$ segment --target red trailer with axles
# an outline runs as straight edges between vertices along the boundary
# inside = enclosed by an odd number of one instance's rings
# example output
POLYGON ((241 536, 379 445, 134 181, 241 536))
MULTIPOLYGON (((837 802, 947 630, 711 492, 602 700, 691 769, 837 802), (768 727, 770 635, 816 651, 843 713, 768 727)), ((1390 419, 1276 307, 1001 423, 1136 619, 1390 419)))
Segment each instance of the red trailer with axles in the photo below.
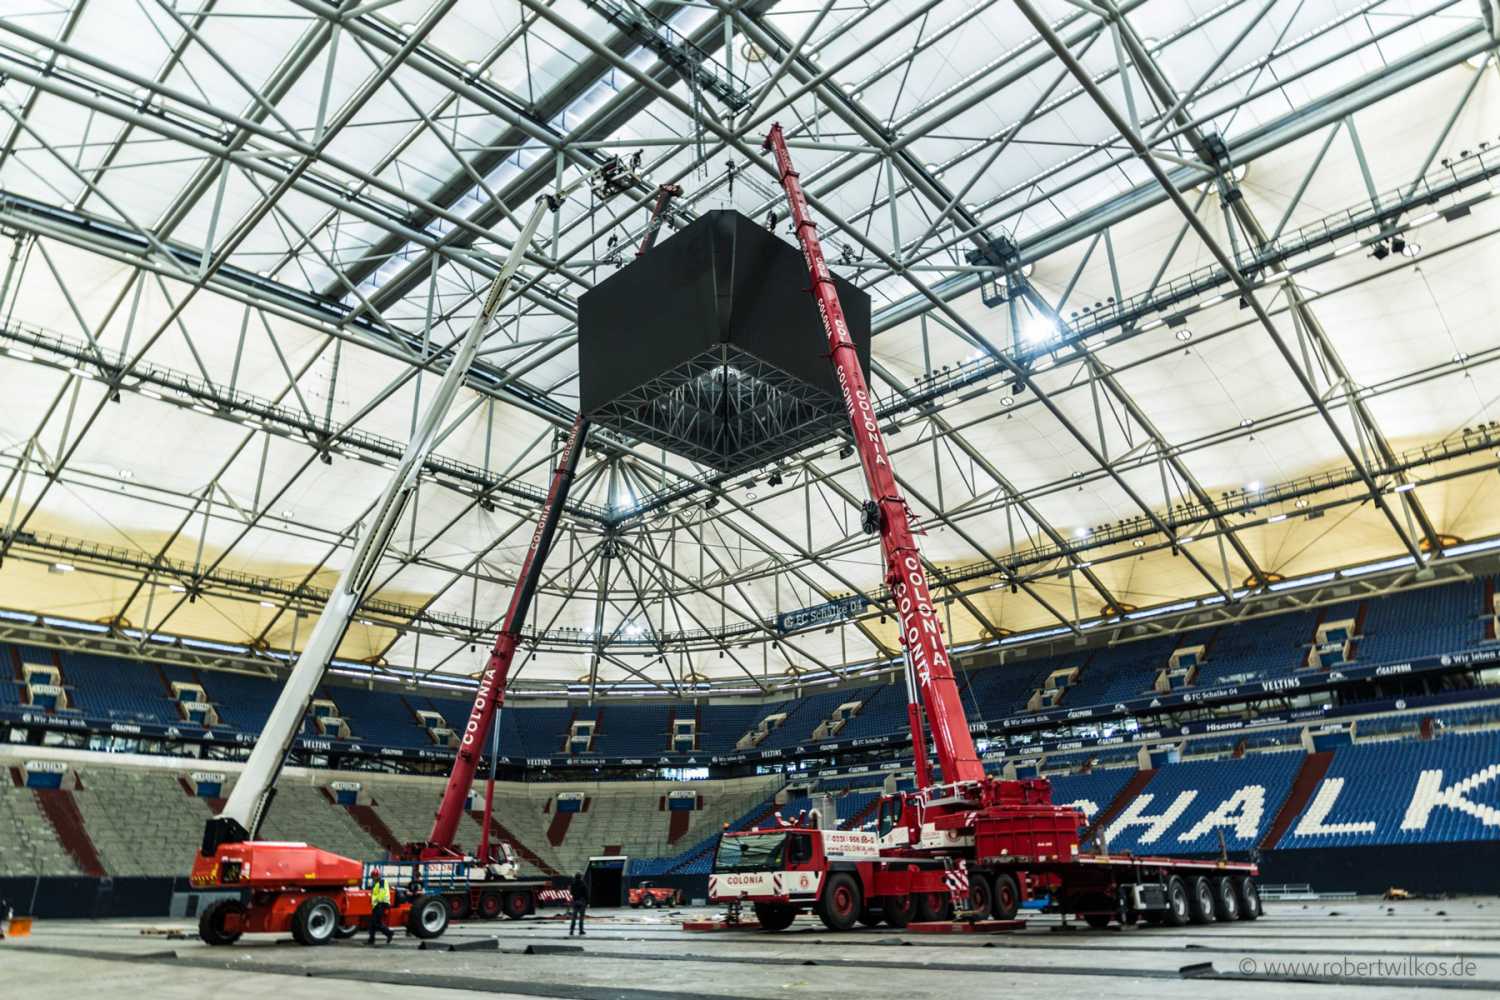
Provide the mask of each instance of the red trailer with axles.
POLYGON ((1079 840, 1086 817, 1077 809, 1054 805, 1046 779, 1002 780, 986 774, 973 743, 938 618, 932 606, 925 570, 842 309, 779 124, 766 138, 806 262, 871 499, 865 503, 865 530, 879 535, 887 585, 896 607, 906 665, 918 789, 882 799, 875 832, 780 827, 724 834, 708 884, 711 900, 751 902, 762 927, 774 930, 789 926, 799 911, 813 910, 831 930, 882 922, 897 927, 954 916, 1009 919, 1026 900, 1047 897, 1054 910, 1083 917, 1092 926, 1140 920, 1175 925, 1257 917, 1260 911, 1254 864, 1226 861, 1196 861, 1081 852, 1079 840), (933 775, 925 754, 924 721, 933 743, 940 779, 933 775))

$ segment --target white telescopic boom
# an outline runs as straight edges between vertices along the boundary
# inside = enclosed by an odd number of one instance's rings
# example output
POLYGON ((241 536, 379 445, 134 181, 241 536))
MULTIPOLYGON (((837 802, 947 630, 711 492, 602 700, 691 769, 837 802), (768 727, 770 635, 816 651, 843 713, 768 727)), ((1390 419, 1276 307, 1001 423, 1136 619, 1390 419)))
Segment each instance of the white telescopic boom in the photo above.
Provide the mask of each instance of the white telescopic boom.
POLYGON ((451 362, 409 442, 397 468, 380 497, 371 524, 357 544, 263 728, 241 776, 235 784, 221 814, 210 822, 204 841, 204 854, 210 854, 218 843, 253 839, 272 797, 275 781, 304 719, 309 704, 369 584, 417 482, 419 470, 437 442, 443 424, 512 277, 521 262, 543 217, 574 187, 590 178, 586 176, 558 193, 540 197, 473 322, 455 350, 451 362))

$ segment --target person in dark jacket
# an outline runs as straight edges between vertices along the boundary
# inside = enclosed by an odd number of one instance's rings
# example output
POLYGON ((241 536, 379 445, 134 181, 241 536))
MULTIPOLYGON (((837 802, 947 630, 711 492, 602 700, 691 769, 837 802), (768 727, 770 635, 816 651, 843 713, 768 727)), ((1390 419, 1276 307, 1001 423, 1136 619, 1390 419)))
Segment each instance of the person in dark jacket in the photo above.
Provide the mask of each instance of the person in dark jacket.
POLYGON ((580 936, 586 935, 584 928, 585 915, 589 902, 589 890, 582 874, 577 872, 574 876, 570 886, 571 904, 571 916, 569 936, 573 936, 575 929, 580 936))

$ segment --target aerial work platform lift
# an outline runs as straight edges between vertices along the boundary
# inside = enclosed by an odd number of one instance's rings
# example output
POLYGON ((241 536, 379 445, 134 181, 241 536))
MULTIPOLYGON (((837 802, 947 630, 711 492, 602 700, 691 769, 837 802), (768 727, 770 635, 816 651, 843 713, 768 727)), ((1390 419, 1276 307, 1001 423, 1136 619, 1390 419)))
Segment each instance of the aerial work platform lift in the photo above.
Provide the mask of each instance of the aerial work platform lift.
MULTIPOLYGON (((440 439, 444 420, 543 218, 576 189, 591 184, 601 198, 621 192, 639 180, 617 158, 612 160, 555 191, 539 197, 466 334, 454 345, 451 362, 376 505, 370 526, 358 542, 263 728, 240 777, 220 813, 208 821, 190 878, 196 888, 240 889, 242 898, 221 900, 206 908, 200 918, 200 937, 209 944, 231 944, 244 933, 291 931, 299 943, 315 945, 355 933, 372 915, 365 864, 304 843, 259 841, 255 838, 274 797, 276 779, 300 728, 312 696, 368 587, 416 485, 421 466, 440 439)), ((462 897, 484 916, 521 916, 534 905, 533 886, 514 879, 515 864, 489 847, 489 796, 479 859, 468 857, 455 846, 457 828, 480 756, 483 734, 493 724, 523 624, 563 507, 590 424, 580 415, 567 437, 502 627, 485 668, 431 835, 426 842, 407 846, 403 858, 386 865, 390 882, 416 891, 392 904, 386 919, 425 939, 443 934, 462 897)), ((657 232, 654 217, 647 241, 657 232)), ((670 194, 657 203, 664 210, 670 194)))

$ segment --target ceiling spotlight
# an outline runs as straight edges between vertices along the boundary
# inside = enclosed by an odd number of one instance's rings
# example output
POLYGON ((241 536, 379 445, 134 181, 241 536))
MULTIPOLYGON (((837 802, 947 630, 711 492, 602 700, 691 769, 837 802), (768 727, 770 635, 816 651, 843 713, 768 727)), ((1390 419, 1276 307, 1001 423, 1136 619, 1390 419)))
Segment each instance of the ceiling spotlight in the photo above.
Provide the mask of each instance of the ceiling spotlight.
POLYGON ((1309 501, 1305 498, 1299 498, 1294 501, 1294 506, 1299 509, 1303 509, 1309 506, 1309 501))
POLYGON ((1186 342, 1191 339, 1193 335, 1191 330, 1187 329, 1180 329, 1175 334, 1176 339, 1181 342, 1186 342))
POLYGON ((838 454, 840 459, 847 459, 853 455, 853 447, 847 444, 845 444, 840 447, 838 454))
POLYGON ((1001 407, 1008 407, 1014 405, 1014 397, 1007 395, 1001 398, 1000 403, 1001 407))
POLYGON ((1469 359, 1469 355, 1465 352, 1460 351, 1454 354, 1452 358, 1453 363, 1458 364, 1463 364, 1469 359))
POLYGON ((275 603, 270 601, 262 600, 258 602, 261 607, 268 608, 275 608, 275 603))
POLYGON ((1242 428, 1247 428, 1253 425, 1253 419, 1246 417, 1248 418, 1242 418, 1239 422, 1239 426, 1242 428))
POLYGON ((71 564, 62 562, 55 562, 48 567, 48 571, 55 574, 69 573, 74 571, 75 567, 71 564))
POLYGON ((1047 316, 1030 316, 1022 323, 1019 331, 1022 341, 1037 346, 1059 338, 1059 329, 1055 320, 1047 316))
POLYGON ((1390 254, 1390 249, 1384 242, 1377 242, 1372 247, 1370 256, 1377 260, 1382 260, 1390 254))
POLYGON ((1083 539, 1089 537, 1090 533, 1089 529, 1085 527, 1082 527, 1075 530, 1074 537, 1078 539, 1083 539))
POLYGON ((779 471, 773 471, 768 477, 766 482, 768 486, 774 487, 782 485, 783 481, 783 477, 779 471))
POLYGON ((1259 481, 1252 481, 1246 485, 1246 492, 1257 493, 1261 491, 1262 487, 1262 483, 1259 481))
POLYGON ((129 480, 133 478, 133 472, 128 469, 120 469, 117 473, 118 477, 123 480, 129 480))
POLYGON ((1145 544, 1144 540, 1140 539, 1134 539, 1131 545, 1135 548, 1143 548, 1145 544))
POLYGON ((719 498, 716 496, 711 496, 703 504, 705 510, 711 510, 717 507, 719 503, 719 498))
POLYGON ((1393 241, 1393 248, 1402 255, 1409 258, 1413 258, 1419 255, 1422 251, 1421 245, 1414 242, 1400 241, 1402 246, 1398 247, 1394 246, 1397 241, 1393 241))

